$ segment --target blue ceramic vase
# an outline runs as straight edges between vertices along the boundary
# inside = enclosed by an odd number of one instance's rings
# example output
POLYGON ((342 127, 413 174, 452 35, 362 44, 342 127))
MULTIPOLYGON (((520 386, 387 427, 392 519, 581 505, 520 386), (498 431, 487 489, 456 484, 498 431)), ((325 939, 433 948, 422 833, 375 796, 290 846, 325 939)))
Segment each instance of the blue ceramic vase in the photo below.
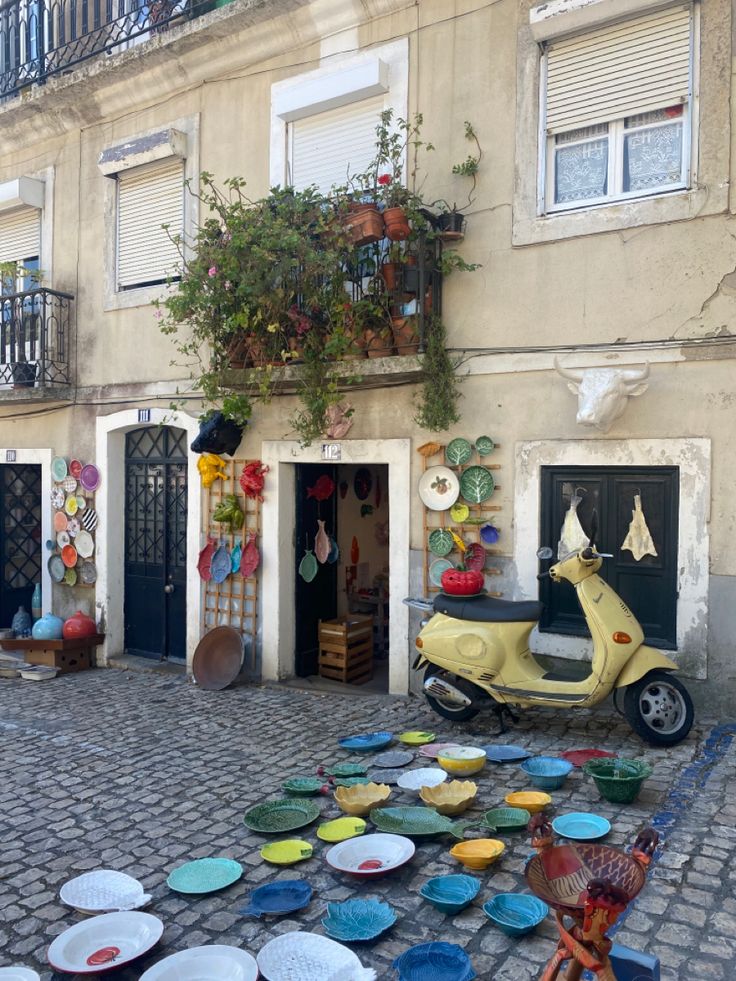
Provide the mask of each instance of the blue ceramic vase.
POLYGON ((38 620, 37 620, 32 629, 32 638, 42 640, 56 640, 62 638, 62 634, 64 621, 60 618, 48 612, 38 620))
POLYGON ((32 619, 30 615, 26 610, 24 606, 20 606, 13 618, 11 623, 11 627, 14 632, 16 638, 22 638, 31 636, 32 623, 32 619))

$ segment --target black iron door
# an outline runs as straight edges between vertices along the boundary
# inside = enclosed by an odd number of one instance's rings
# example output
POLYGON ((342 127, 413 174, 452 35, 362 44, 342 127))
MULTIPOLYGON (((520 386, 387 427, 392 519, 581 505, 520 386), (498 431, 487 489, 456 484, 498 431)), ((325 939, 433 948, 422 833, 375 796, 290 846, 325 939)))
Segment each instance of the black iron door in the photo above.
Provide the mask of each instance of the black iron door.
POLYGON ((127 652, 157 659, 186 657, 186 586, 187 464, 187 436, 185 431, 171 427, 159 426, 135 430, 126 435, 125 558, 125 590, 124 597, 125 647, 127 652))
POLYGON ((295 538, 296 554, 295 558, 297 570, 295 592, 295 674, 302 677, 316 674, 318 669, 318 621, 335 618, 337 611, 337 563, 318 564, 318 570, 314 579, 308 583, 299 575, 298 569, 307 547, 314 552, 316 534, 318 530, 318 520, 325 520, 325 531, 336 539, 337 490, 336 469, 333 465, 304 464, 296 466, 296 531, 295 538), (317 501, 315 497, 308 495, 308 489, 314 486, 322 475, 330 477, 336 487, 326 501, 317 501))
MULTIPOLYGON (((589 534, 593 509, 597 511, 599 529, 596 542, 599 551, 613 554, 614 558, 604 560, 600 574, 624 600, 642 625, 647 643, 665 649, 676 649, 677 566, 679 493, 679 469, 674 467, 626 468, 542 467, 542 503, 541 544, 551 546, 556 551, 562 525, 574 492, 581 498, 577 511, 583 530, 589 534), (635 495, 640 497, 643 512, 657 555, 645 555, 637 560, 629 549, 622 549, 631 522, 635 495)), ((590 636, 572 586, 565 583, 554 584, 542 579, 539 598, 546 604, 539 630, 573 635, 590 636)))
POLYGON ((0 626, 9 628, 14 614, 21 604, 31 613, 31 602, 35 584, 40 582, 42 554, 41 531, 41 465, 2 464, 0 471, 0 626))

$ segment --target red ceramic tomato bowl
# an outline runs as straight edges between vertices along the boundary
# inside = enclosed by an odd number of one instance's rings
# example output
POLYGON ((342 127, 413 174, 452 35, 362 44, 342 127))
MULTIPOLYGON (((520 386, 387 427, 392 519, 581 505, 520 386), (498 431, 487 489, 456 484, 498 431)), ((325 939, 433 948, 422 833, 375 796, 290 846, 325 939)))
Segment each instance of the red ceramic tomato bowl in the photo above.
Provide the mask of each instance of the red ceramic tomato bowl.
POLYGON ((441 575, 441 585, 444 592, 449 595, 463 596, 476 595, 484 589, 484 577, 482 572, 476 570, 448 569, 441 575))
POLYGON ((385 875, 407 863, 414 856, 415 846, 410 839, 400 835, 384 833, 373 833, 361 838, 350 839, 339 843, 328 850, 325 856, 327 862, 334 869, 357 877, 374 878, 385 875))

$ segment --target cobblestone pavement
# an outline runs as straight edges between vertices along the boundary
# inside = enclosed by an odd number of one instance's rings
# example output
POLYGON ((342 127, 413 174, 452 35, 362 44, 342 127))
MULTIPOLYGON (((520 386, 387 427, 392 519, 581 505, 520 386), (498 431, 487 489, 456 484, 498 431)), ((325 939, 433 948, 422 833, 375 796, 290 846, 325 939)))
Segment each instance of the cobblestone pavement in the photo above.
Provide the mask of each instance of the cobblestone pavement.
MULTIPOLYGON (((67 879, 98 866, 118 869, 138 877, 154 898, 149 909, 166 924, 162 941, 147 958, 112 974, 119 981, 135 981, 149 965, 175 950, 212 942, 242 946, 255 954, 271 936, 298 929, 320 932, 326 902, 374 895, 394 905, 399 921, 379 942, 355 947, 364 964, 376 968, 379 978, 395 978, 391 961, 410 945, 442 938, 465 946, 479 978, 518 981, 535 978, 556 944, 550 917, 532 936, 511 940, 486 919, 481 905, 497 892, 523 889, 523 867, 531 849, 525 834, 505 835, 506 853, 481 877, 482 887, 476 902, 457 917, 446 917, 422 900, 418 890, 429 876, 460 870, 447 852, 453 841, 443 838, 419 843, 414 860, 394 875, 366 884, 332 872, 322 857, 327 846, 315 837, 316 824, 297 833, 315 845, 312 859, 287 869, 265 864, 258 851, 266 839, 245 829, 241 818, 248 805, 282 796, 279 785, 286 776, 314 773, 315 766, 348 758, 335 742, 339 735, 376 729, 432 728, 438 735, 472 744, 511 740, 543 753, 596 745, 650 760, 656 767, 636 804, 623 807, 601 801, 593 784, 577 769, 553 797, 557 812, 592 809, 612 820, 611 844, 624 845, 655 815, 668 843, 616 940, 656 953, 663 961, 663 979, 732 979, 736 947, 736 901, 733 897, 736 809, 731 732, 704 725, 684 743, 669 752, 645 747, 610 708, 592 713, 528 711, 510 736, 497 738, 495 720, 483 717, 456 727, 434 716, 420 700, 308 693, 290 689, 244 686, 217 693, 202 692, 185 679, 98 669, 45 682, 0 681, 0 824, 3 846, 0 874, 0 965, 24 964, 37 970, 45 981, 62 977, 49 970, 45 953, 51 940, 82 917, 58 901, 59 888, 67 879), (172 893, 165 883, 170 871, 187 860, 211 855, 230 856, 245 865, 244 879, 222 892, 199 898, 172 893), (316 890, 309 907, 294 916, 258 921, 238 913, 252 887, 278 878, 306 878, 316 890)), ((526 786, 517 767, 489 765, 479 777, 478 812, 501 803, 506 792, 526 786)), ((325 818, 340 814, 332 798, 317 798, 325 818)), ((392 802, 413 803, 412 796, 394 789, 392 802)))

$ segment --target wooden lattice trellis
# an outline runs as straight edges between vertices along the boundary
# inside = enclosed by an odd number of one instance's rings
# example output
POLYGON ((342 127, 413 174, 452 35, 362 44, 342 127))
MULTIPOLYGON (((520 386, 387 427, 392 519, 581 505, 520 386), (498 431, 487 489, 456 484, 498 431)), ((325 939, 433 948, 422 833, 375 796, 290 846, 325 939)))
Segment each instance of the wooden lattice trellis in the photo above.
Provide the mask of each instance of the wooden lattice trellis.
MULTIPOLYGON (((208 488, 203 488, 203 546, 208 536, 219 544, 225 544, 231 554, 239 541, 244 549, 248 533, 255 540, 261 554, 260 529, 261 506, 259 501, 246 497, 239 484, 239 478, 245 465, 253 461, 233 458, 225 461, 226 480, 218 479, 208 488), (241 529, 231 532, 228 525, 213 520, 213 512, 228 494, 236 494, 245 518, 241 529)), ((239 571, 232 573, 221 584, 211 580, 203 583, 204 593, 204 622, 202 626, 202 634, 217 626, 232 626, 242 634, 251 665, 255 668, 256 652, 258 590, 258 580, 261 570, 259 565, 253 576, 244 579, 239 571)))
MULTIPOLYGON (((483 547, 487 555, 502 555, 502 549, 490 547, 483 542, 480 536, 481 523, 466 524, 453 521, 449 510, 437 511, 424 507, 423 577, 424 595, 428 596, 441 591, 440 587, 433 584, 429 577, 429 567, 438 557, 429 550, 428 539, 432 531, 438 528, 451 528, 467 545, 476 542, 483 547)), ((447 466, 459 476, 470 466, 481 465, 492 471, 501 470, 501 465, 488 463, 486 458, 475 453, 464 465, 449 465, 445 458, 445 447, 441 446, 433 456, 423 456, 423 471, 438 465, 447 466)), ((472 504, 459 498, 469 509, 471 518, 492 521, 492 515, 502 510, 501 505, 494 505, 486 501, 479 504, 472 504)), ((462 556, 459 549, 455 548, 445 557, 455 565, 462 563, 462 556)), ((483 572, 486 578, 501 575, 503 570, 485 565, 483 572)), ((490 596, 501 597, 503 592, 487 590, 490 596)), ((501 487, 495 483, 494 493, 501 487)), ((495 443, 495 449, 500 448, 495 443)))

